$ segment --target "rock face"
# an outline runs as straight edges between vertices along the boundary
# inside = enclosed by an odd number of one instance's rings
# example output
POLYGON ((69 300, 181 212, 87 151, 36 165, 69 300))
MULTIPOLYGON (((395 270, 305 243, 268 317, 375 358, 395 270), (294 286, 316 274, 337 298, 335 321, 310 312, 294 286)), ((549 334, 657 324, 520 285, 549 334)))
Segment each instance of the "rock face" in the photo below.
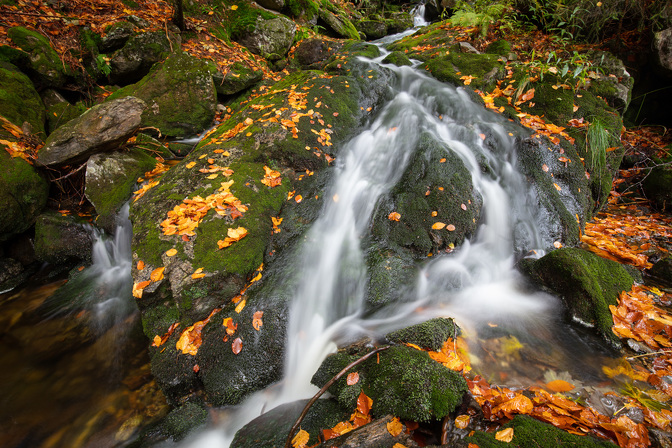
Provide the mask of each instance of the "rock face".
POLYGON ((85 194, 87 198, 95 208, 98 215, 96 225, 113 235, 116 226, 115 221, 116 215, 120 208, 130 197, 138 178, 155 167, 157 161, 142 150, 133 150, 129 152, 117 152, 92 155, 87 162, 85 186, 85 194))
MULTIPOLYGON (((28 123, 33 133, 44 139, 46 136, 44 127, 45 119, 45 108, 38 94, 29 78, 13 65, 5 62, 0 62, 0 105, 1 115, 14 124, 19 127, 23 127, 24 123, 28 123)), ((0 129, 0 136, 5 131, 0 129)))
POLYGON ((110 66, 111 70, 110 77, 111 82, 124 85, 135 82, 147 75, 154 64, 166 58, 173 50, 173 48, 179 48, 180 42, 180 38, 171 34, 168 38, 164 31, 141 33, 131 37, 122 48, 116 51, 110 58, 110 66))
POLYGON ((40 215, 35 225, 35 253, 38 260, 54 264, 77 260, 85 260, 90 259, 92 243, 91 232, 84 227, 85 222, 72 216, 63 216, 59 213, 48 212, 40 215))
POLYGON ((259 16, 253 30, 239 37, 238 42, 249 49, 253 53, 260 55, 272 61, 280 59, 286 55, 293 42, 294 38, 296 25, 290 20, 284 17, 278 17, 266 20, 259 16))
POLYGON ((50 135, 44 147, 39 151, 37 162, 44 166, 62 165, 81 162, 85 161, 90 155, 115 148, 125 141, 141 126, 141 115, 147 106, 142 100, 132 97, 126 97, 94 106, 82 115, 60 127, 50 135))
POLYGON ((173 137, 186 137, 194 135, 211 126, 216 110, 216 93, 211 74, 206 63, 183 52, 173 54, 163 62, 153 67, 150 73, 138 82, 118 90, 109 98, 118 99, 127 96, 136 97, 145 102, 147 107, 142 114, 142 127, 153 127, 159 129, 162 135, 173 137))
POLYGON ((21 158, 12 158, 0 144, 0 204, 4 204, 0 208, 0 242, 5 240, 30 228, 35 222, 37 217, 46 204, 49 186, 45 179, 29 164, 21 158))
POLYGON ((668 28, 654 34, 653 46, 655 50, 655 57, 658 65, 667 76, 672 76, 672 28, 668 28))
POLYGON ((51 87, 63 87, 71 74, 65 68, 58 54, 51 46, 48 40, 40 34, 22 27, 15 27, 7 30, 7 34, 14 44, 30 55, 27 66, 23 67, 27 72, 36 82, 40 88, 51 87))
POLYGON ((642 187, 644 194, 652 202, 657 210, 664 211, 672 209, 672 170, 665 165, 661 165, 651 169, 649 174, 644 180, 642 187))

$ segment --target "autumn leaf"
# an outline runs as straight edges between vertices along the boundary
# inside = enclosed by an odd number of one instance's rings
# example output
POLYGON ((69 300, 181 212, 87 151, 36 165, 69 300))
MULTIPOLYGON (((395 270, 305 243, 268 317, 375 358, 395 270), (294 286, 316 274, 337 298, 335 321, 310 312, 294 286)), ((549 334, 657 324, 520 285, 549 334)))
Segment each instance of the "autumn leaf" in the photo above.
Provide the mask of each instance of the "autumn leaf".
POLYGON ((152 282, 148 280, 142 282, 134 283, 132 290, 133 297, 138 298, 142 298, 142 294, 145 287, 146 288, 152 282))
POLYGON ((470 85, 472 81, 472 80, 476 79, 476 77, 469 75, 464 75, 459 78, 464 81, 464 85, 470 85))
POLYGON ((495 435, 495 439, 502 442, 508 443, 512 441, 514 433, 514 429, 512 428, 508 428, 497 432, 495 435))
POLYGON ((495 415, 499 413, 499 412, 503 412, 505 415, 514 413, 527 414, 531 412, 534 406, 531 400, 522 394, 518 394, 513 398, 497 406, 492 409, 492 414, 495 415))
POLYGON ((232 346, 232 352, 237 355, 238 354, 241 352, 243 344, 241 338, 237 338, 233 341, 232 346))
POLYGON ((244 299, 242 299, 237 305, 235 309, 235 312, 239 314, 243 310, 246 305, 246 300, 244 299))
POLYGON ((459 415, 455 420, 455 426, 459 429, 465 429, 469 424, 470 420, 470 416, 465 414, 461 415, 459 415))
POLYGON ((359 376, 358 372, 353 372, 349 374, 348 375, 346 381, 347 385, 350 386, 358 383, 359 381, 359 376))
POLYGON ((227 232, 227 236, 224 240, 220 240, 217 242, 219 250, 230 246, 234 243, 238 241, 247 236, 248 232, 244 227, 239 227, 235 229, 229 228, 227 232))
POLYGON ((374 401, 363 393, 365 392, 360 392, 357 401, 357 409, 361 414, 365 415, 365 416, 369 414, 371 407, 374 401))
POLYGON ((202 343, 201 332, 206 322, 204 321, 199 321, 184 330, 176 344, 176 349, 182 351, 183 354, 188 354, 195 356, 202 343))
POLYGON ((203 269, 205 268, 200 267, 202 268, 199 268, 191 274, 192 279, 197 279, 202 278, 206 276, 207 275, 203 273, 203 269))
POLYGON ((456 228, 453 224, 452 224, 450 224, 446 226, 446 230, 451 231, 451 232, 457 229, 456 228))
POLYGON ((559 392, 557 393, 567 392, 573 390, 575 386, 563 380, 557 379, 550 382, 546 384, 546 388, 553 392, 559 392))
POLYGON ((163 272, 164 274, 165 267, 161 267, 154 269, 150 275, 150 277, 151 281, 156 282, 157 282, 163 279, 164 277, 163 272))
POLYGON ((298 203, 302 202, 303 198, 301 195, 296 195, 294 199, 298 203))
POLYGON ((136 268, 138 271, 142 271, 144 269, 145 265, 144 261, 140 260, 137 263, 136 268))
POLYGON ((256 311, 253 315, 253 326, 258 332, 263 324, 262 319, 264 312, 262 311, 256 311))
POLYGON ((281 185, 282 181, 280 172, 273 170, 267 166, 263 166, 265 174, 261 181, 261 183, 267 186, 272 188, 281 185))
POLYGON ((387 429, 390 434, 394 437, 397 437, 403 430, 403 426, 402 424, 397 417, 394 417, 391 421, 386 424, 387 429))
POLYGON ((393 212, 388 215, 388 219, 394 221, 399 221, 401 216, 398 212, 393 212))
POLYGON ((302 429, 293 437, 293 438, 291 442, 293 447, 294 448, 305 448, 309 440, 309 433, 302 429))
POLYGON ((228 335, 232 335, 236 332, 238 325, 233 323, 233 319, 230 317, 228 317, 223 319, 223 326, 226 327, 226 332, 228 335))
POLYGON ((173 248, 172 248, 165 252, 166 256, 171 257, 177 254, 177 249, 173 248))
POLYGON ((444 228, 445 226, 446 228, 446 224, 442 222, 436 222, 432 225, 432 229, 439 230, 444 228))

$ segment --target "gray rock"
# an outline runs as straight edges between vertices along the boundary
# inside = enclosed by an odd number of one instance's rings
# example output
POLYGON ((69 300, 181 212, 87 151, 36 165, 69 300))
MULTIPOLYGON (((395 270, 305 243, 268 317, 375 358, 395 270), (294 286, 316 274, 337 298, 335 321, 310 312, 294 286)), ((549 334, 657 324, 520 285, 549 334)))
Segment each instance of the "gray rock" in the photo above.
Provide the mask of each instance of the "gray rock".
POLYGON ((281 11, 282 9, 285 5, 285 1, 283 0, 260 0, 256 2, 263 7, 272 10, 277 11, 281 11))
POLYGON ((48 183, 31 165, 21 158, 12 158, 0 144, 0 205, 0 241, 4 241, 27 230, 34 224, 37 217, 46 204, 49 188, 48 183))
MULTIPOLYGON (((4 283, 21 274, 24 268, 21 263, 11 258, 0 258, 0 285, 4 285, 4 283)), ((4 289, 4 286, 0 288, 0 289, 4 289)))
POLYGON ((100 51, 106 53, 112 52, 122 48, 130 38, 137 28, 131 22, 122 21, 114 24, 107 28, 104 35, 101 40, 100 51))
POLYGON ((656 62, 668 76, 672 76, 672 28, 668 28, 654 34, 654 39, 653 44, 656 62))
POLYGON ((383 37, 387 35, 387 31, 388 27, 386 23, 382 21, 372 20, 363 20, 355 24, 357 30, 364 34, 367 40, 375 40, 383 37))
POLYGON ((86 107, 81 101, 74 105, 70 103, 59 93, 52 89, 47 89, 41 93, 42 100, 46 108, 47 128, 47 132, 50 134, 60 126, 77 117, 86 111, 86 107))
POLYGON ((480 54, 480 52, 471 44, 467 42, 459 42, 458 44, 460 52, 465 53, 476 54, 480 54))
POLYGON ((111 82, 119 84, 128 84, 137 81, 146 75, 154 64, 164 59, 172 52, 174 48, 179 48, 180 44, 180 40, 179 36, 170 35, 170 40, 164 31, 157 31, 138 34, 130 38, 124 46, 113 54, 110 59, 110 64, 111 72, 109 76, 111 82))
POLYGON ((92 244, 91 233, 84 227, 85 222, 70 215, 63 216, 59 213, 53 212, 46 212, 39 216, 35 224, 35 252, 38 260, 55 264, 75 260, 86 260, 90 258, 92 244))
POLYGON ((270 60, 278 60, 286 55, 293 42, 296 29, 294 22, 284 17, 279 17, 268 20, 258 17, 254 29, 238 39, 238 43, 248 48, 252 53, 260 55, 270 60))
POLYGON ((163 136, 178 137, 191 137, 212 125, 216 110, 216 93, 210 70, 205 62, 186 53, 179 52, 171 55, 163 62, 154 66, 149 74, 137 83, 118 90, 109 99, 115 99, 127 96, 134 96, 144 101, 148 106, 142 115, 142 126, 157 128, 163 136))
POLYGON ((211 70, 213 81, 218 95, 232 95, 242 91, 260 81, 263 77, 263 72, 252 68, 248 65, 242 62, 235 62, 229 66, 226 74, 222 73, 216 65, 210 61, 206 61, 209 70, 211 70))
POLYGON ((134 150, 130 152, 118 152, 92 155, 87 162, 85 186, 85 195, 95 208, 98 215, 96 225, 104 229, 112 235, 116 227, 115 219, 118 211, 129 198, 138 179, 147 171, 151 171, 156 164, 156 160, 141 150, 134 150))
POLYGON ((88 157, 96 153, 116 148, 130 137, 140 126, 142 113, 146 107, 145 101, 132 97, 126 97, 94 106, 82 115, 62 126, 49 136, 45 145, 39 152, 37 162, 42 165, 49 166, 71 164, 85 161, 88 157))
POLYGON ((360 39, 358 31, 350 21, 344 14, 338 14, 328 10, 323 7, 319 11, 319 15, 320 19, 342 38, 358 40, 360 39))

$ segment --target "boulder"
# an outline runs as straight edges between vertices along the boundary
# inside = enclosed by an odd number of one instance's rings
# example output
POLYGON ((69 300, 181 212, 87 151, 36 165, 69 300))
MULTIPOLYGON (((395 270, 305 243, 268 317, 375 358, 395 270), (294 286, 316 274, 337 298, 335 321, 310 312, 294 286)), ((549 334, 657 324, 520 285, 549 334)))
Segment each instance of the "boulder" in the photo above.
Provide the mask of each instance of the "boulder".
POLYGON ((352 23, 347 17, 347 15, 338 10, 332 4, 327 4, 319 9, 319 17, 329 28, 333 32, 340 38, 359 40, 360 38, 358 31, 352 23), (335 10, 332 11, 327 8, 330 6, 335 10))
POLYGON ((109 99, 118 99, 127 96, 137 97, 146 103, 147 107, 142 114, 141 126, 157 128, 163 136, 178 137, 190 137, 206 129, 212 124, 216 110, 216 93, 211 74, 206 63, 186 53, 179 52, 171 55, 164 61, 154 66, 149 74, 136 83, 117 90, 109 99))
POLYGON ((172 34, 167 36, 165 31, 157 31, 155 32, 146 32, 134 35, 129 39, 122 48, 114 52, 111 57, 109 62, 111 71, 109 77, 111 82, 117 84, 125 85, 136 82, 148 74, 154 64, 166 58, 174 49, 180 47, 180 37, 172 34))
POLYGON ((102 152, 116 148, 137 131, 141 123, 141 115, 147 106, 142 100, 132 97, 124 97, 94 106, 77 118, 63 125, 50 135, 46 142, 44 147, 39 150, 37 162, 42 165, 48 166, 63 165, 82 162, 95 153, 102 152))
POLYGON ((610 106, 616 110, 622 115, 627 110, 630 103, 634 80, 627 70, 623 62, 618 58, 610 53, 601 51, 595 51, 588 54, 591 61, 596 68, 597 78, 592 80, 589 85, 590 91, 594 94, 605 99, 610 106))
POLYGON ((52 47, 48 39, 36 32, 27 29, 23 27, 14 27, 7 30, 7 35, 14 44, 30 55, 27 66, 22 68, 35 82, 38 88, 55 87, 63 87, 71 76, 72 77, 74 73, 67 66, 63 64, 59 55, 52 47))
POLYGON ((394 51, 389 54, 383 59, 383 63, 390 63, 399 66, 410 66, 413 64, 408 57, 403 53, 398 51, 394 51))
MULTIPOLYGON (((375 418, 393 415, 405 420, 427 422, 440 419, 449 414, 460 404, 467 389, 466 381, 460 374, 431 359, 427 353, 404 345, 398 345, 388 349, 350 369, 349 372, 359 372, 359 381, 353 385, 348 385, 345 374, 328 389, 345 409, 354 409, 360 392, 363 392, 373 400, 372 414, 375 418)), ((311 380, 316 386, 321 387, 346 366, 365 354, 357 349, 350 352, 344 349, 326 358, 311 380)))
POLYGON ((21 158, 10 156, 5 149, 4 145, 0 144, 0 204, 4 204, 0 209, 0 241, 4 241, 29 229, 35 222, 39 214, 46 204, 49 190, 49 185, 33 166, 21 158))
POLYGON ((296 26, 294 22, 285 17, 280 16, 270 19, 265 19, 260 16, 258 16, 253 28, 237 38, 237 42, 246 47, 253 53, 260 55, 271 61, 275 61, 283 58, 289 50, 294 40, 296 30, 296 26))
POLYGON ((342 45, 336 42, 320 39, 314 39, 305 39, 300 42, 294 52, 293 57, 296 62, 303 69, 322 69, 325 63, 342 45))
MULTIPOLYGON (((45 121, 45 108, 33 84, 28 77, 12 64, 0 61, 0 115, 15 125, 21 128, 29 128, 32 133, 38 135, 42 140, 46 137, 44 125, 45 121), (24 127, 24 123, 29 124, 24 127)), ((7 132, 0 127, 0 136, 8 137, 7 132)))
POLYGON ((409 430, 402 425, 402 432, 394 436, 390 431, 388 425, 390 425, 396 417, 389 415, 382 418, 377 419, 363 426, 359 427, 340 436, 317 445, 318 448, 373 448, 402 446, 408 448, 419 448, 422 446, 415 441, 409 430))
POLYGON ((116 51, 124 47, 133 34, 138 29, 135 25, 127 21, 121 21, 105 28, 105 32, 101 39, 100 47, 100 51, 104 53, 108 53, 116 51))
POLYGON ((653 204, 656 209, 663 211, 672 209, 672 170, 665 165, 661 165, 650 169, 648 176, 646 176, 642 184, 642 189, 645 195, 653 204))
POLYGON ((281 11, 285 5, 285 0, 261 0, 257 2, 259 3, 258 4, 265 8, 276 11, 281 11))
POLYGON ((658 66, 665 75, 672 78, 672 27, 661 31, 655 32, 653 42, 654 52, 654 58, 658 66))
POLYGON ((388 34, 394 34, 402 32, 406 30, 414 27, 414 19, 412 15, 406 12, 392 12, 387 14, 385 22, 387 23, 387 30, 388 34))
POLYGON ((375 20, 361 20, 363 21, 355 22, 355 26, 358 31, 362 33, 366 36, 366 40, 374 40, 379 39, 387 35, 388 29, 387 23, 383 21, 375 20))
POLYGON ((614 261, 605 259, 585 250, 576 248, 563 248, 551 252, 538 260, 522 260, 521 269, 533 283, 548 290, 561 298, 570 316, 575 320, 585 325, 592 327, 606 340, 618 346, 618 339, 611 330, 613 323, 609 305, 617 305, 619 294, 623 291, 629 291, 634 282, 633 277, 625 267, 614 261))
POLYGON ((226 74, 222 73, 214 63, 210 61, 206 61, 208 65, 208 69, 211 73, 217 94, 226 96, 236 94, 254 85, 263 79, 263 71, 255 69, 246 63, 237 61, 230 65, 226 70, 226 74))
POLYGON ((440 351, 444 342, 451 338, 455 340, 462 332, 452 319, 444 318, 436 318, 425 322, 388 333, 385 337, 388 341, 396 343, 411 343, 423 348, 435 351, 440 351))
POLYGON ((83 220, 71 215, 64 216, 55 212, 46 212, 38 216, 35 226, 35 254, 39 261, 55 264, 84 260, 89 260, 91 256, 92 240, 91 231, 85 227, 88 223, 83 220))
POLYGON ((130 197, 138 178, 143 176, 144 172, 151 171, 156 165, 156 160, 145 152, 137 149, 126 152, 115 152, 92 155, 87 162, 84 194, 94 207, 98 215, 95 222, 97 226, 104 229, 110 234, 114 234, 116 227, 116 216, 120 208, 130 197))
POLYGON ((654 264, 651 268, 644 272, 646 275, 657 283, 662 285, 666 287, 672 287, 672 256, 665 256, 654 264))
POLYGON ((41 92, 41 97, 46 109, 47 127, 47 133, 50 134, 60 126, 76 118, 87 110, 86 106, 81 101, 73 105, 69 102, 59 93, 53 89, 47 89, 41 92))

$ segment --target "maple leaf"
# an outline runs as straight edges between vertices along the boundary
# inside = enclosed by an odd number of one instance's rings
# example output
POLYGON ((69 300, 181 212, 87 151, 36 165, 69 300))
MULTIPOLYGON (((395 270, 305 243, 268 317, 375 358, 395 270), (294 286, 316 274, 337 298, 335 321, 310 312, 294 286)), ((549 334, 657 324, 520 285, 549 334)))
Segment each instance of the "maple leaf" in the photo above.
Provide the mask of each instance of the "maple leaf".
POLYGON ((293 447, 294 448, 305 448, 309 440, 309 433, 302 429, 293 437, 293 438, 291 442, 293 447))

